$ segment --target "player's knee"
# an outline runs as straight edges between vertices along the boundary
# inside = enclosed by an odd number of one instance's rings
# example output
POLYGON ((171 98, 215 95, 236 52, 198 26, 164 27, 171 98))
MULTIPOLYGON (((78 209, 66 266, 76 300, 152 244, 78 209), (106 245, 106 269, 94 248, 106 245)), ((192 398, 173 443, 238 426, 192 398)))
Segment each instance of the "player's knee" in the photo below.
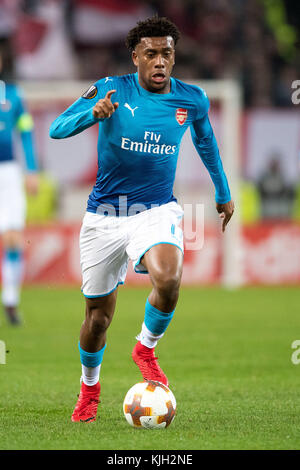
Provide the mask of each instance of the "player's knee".
POLYGON ((92 335, 96 337, 98 337, 105 333, 110 324, 111 320, 111 316, 110 316, 109 312, 104 309, 94 308, 90 308, 87 312, 87 318, 89 330, 92 335))
POLYGON ((181 274, 179 270, 173 270, 163 269, 156 272, 154 277, 152 278, 154 281, 154 286, 159 293, 164 296, 171 297, 178 294, 180 285, 181 278, 181 274))

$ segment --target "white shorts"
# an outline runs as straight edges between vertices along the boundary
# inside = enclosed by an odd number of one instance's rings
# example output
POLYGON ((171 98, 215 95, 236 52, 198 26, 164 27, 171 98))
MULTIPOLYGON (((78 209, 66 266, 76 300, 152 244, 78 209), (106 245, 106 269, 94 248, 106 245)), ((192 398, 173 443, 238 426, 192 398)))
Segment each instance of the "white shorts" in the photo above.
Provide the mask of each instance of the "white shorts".
POLYGON ((183 210, 175 201, 164 205, 150 209, 129 217, 114 217, 87 212, 84 217, 80 235, 80 258, 82 273, 82 293, 89 298, 104 296, 109 294, 115 290, 119 284, 124 284, 129 260, 131 258, 135 272, 147 274, 147 270, 140 261, 144 254, 152 247, 158 244, 171 244, 177 246, 183 253, 183 234, 179 225, 183 215, 183 210))
POLYGON ((23 230, 25 224, 26 202, 23 181, 23 177, 21 169, 18 163, 13 161, 0 163, 0 234, 10 230, 16 230, 18 231, 23 230))

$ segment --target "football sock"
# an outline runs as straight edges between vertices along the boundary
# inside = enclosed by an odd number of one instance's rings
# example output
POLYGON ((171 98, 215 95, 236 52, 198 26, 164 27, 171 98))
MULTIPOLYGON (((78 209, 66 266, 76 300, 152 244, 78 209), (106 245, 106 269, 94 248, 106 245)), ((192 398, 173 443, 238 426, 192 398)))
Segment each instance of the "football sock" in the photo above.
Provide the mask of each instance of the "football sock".
POLYGON ((17 249, 8 249, 4 251, 2 261, 2 302, 4 306, 10 307, 14 307, 19 304, 20 296, 20 289, 22 281, 23 275, 23 254, 21 250, 17 249))
POLYGON ((148 299, 147 300, 145 310, 145 315, 144 320, 141 331, 137 338, 143 345, 149 348, 154 348, 157 344, 158 340, 163 336, 174 314, 175 310, 169 313, 162 312, 157 309, 151 305, 148 299))
POLYGON ((88 386, 92 386, 97 384, 99 380, 100 372, 101 365, 94 367, 87 367, 82 364, 82 379, 84 383, 88 386))
POLYGON ((106 347, 106 343, 102 349, 96 352, 92 353, 84 351, 80 346, 80 341, 78 347, 79 345, 80 358, 82 366, 82 379, 86 386, 92 386, 98 383, 103 355, 106 347))
POLYGON ((136 337, 141 343, 143 345, 151 349, 156 347, 154 346, 156 346, 159 339, 163 337, 164 333, 160 335, 154 335, 146 326, 144 322, 143 321, 142 328, 140 334, 136 337))

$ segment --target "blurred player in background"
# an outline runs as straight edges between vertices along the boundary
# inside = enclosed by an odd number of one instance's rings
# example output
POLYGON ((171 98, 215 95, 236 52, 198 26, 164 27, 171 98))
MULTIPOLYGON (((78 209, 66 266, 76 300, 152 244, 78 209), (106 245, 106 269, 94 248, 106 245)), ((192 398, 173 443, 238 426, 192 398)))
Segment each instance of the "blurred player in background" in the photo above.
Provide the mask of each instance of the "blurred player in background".
POLYGON ((146 380, 155 380, 168 385, 168 380, 158 363, 154 351, 158 341, 164 334, 173 316, 178 299, 183 263, 183 237, 179 225, 184 212, 172 194, 180 142, 184 133, 190 125, 194 143, 212 178, 216 191, 216 208, 223 220, 222 226, 224 230, 233 213, 234 206, 220 157, 215 137, 208 118, 209 102, 204 90, 170 77, 175 61, 175 45, 180 36, 176 26, 165 18, 154 17, 140 23, 129 32, 126 43, 138 72, 134 74, 102 78, 93 85, 51 125, 50 134, 51 138, 66 138, 74 135, 99 122, 98 161, 99 166, 96 183, 90 195, 80 235, 81 264, 83 277, 82 290, 86 300, 86 317, 81 328, 79 346, 83 380, 78 401, 72 416, 72 421, 95 421, 100 391, 99 374, 106 343, 106 331, 112 320, 116 304, 118 285, 124 283, 129 259, 133 260, 135 272, 149 274, 153 288, 146 302, 144 320, 131 356, 146 380), (115 95, 117 102, 111 102, 115 95))
POLYGON ((5 85, 3 88, 4 94, 1 99, 0 108, 0 229, 2 249, 2 302, 5 314, 10 323, 16 325, 22 321, 18 312, 23 271, 23 230, 25 222, 26 202, 23 185, 23 178, 21 168, 15 157, 13 146, 13 139, 15 131, 20 134, 26 163, 25 188, 31 194, 36 194, 38 190, 38 180, 36 158, 32 138, 33 121, 31 116, 26 110, 20 90, 13 82, 13 55, 9 39, 4 38, 0 40, 0 78, 5 85))

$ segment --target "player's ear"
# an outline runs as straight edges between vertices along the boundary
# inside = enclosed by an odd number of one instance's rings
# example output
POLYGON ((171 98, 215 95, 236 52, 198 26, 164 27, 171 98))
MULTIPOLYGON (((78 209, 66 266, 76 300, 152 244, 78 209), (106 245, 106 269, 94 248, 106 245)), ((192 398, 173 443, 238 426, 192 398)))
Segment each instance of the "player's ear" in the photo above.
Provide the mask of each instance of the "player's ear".
POLYGON ((135 51, 136 50, 132 51, 132 60, 135 66, 138 66, 138 57, 135 51))

